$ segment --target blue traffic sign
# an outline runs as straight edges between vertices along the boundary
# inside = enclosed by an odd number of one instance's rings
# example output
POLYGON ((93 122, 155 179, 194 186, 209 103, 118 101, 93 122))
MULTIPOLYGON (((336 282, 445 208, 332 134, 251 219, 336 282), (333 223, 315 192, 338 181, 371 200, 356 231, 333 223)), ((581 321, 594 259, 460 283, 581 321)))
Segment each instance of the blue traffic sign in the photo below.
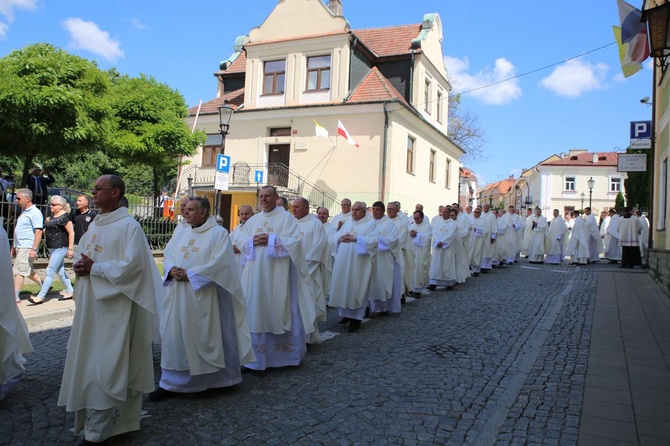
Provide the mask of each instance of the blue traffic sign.
POLYGON ((630 121, 630 140, 637 139, 647 139, 651 138, 651 121, 630 121))
POLYGON ((216 170, 219 172, 229 173, 230 167, 230 160, 231 160, 230 156, 228 156, 221 154, 217 154, 216 166, 216 170))
POLYGON ((264 173, 262 170, 256 170, 254 176, 255 182, 258 183, 263 183, 264 173))

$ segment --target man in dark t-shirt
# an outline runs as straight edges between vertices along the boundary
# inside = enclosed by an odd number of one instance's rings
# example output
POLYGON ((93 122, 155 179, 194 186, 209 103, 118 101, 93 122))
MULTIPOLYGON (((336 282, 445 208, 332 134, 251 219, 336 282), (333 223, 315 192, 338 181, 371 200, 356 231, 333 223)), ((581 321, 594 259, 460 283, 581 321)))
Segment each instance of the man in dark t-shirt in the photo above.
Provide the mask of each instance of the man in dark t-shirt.
POLYGON ((98 213, 98 212, 89 209, 90 203, 89 198, 85 195, 79 195, 76 201, 76 211, 73 211, 73 219, 75 235, 75 244, 78 244, 79 240, 87 230, 90 224, 98 213))

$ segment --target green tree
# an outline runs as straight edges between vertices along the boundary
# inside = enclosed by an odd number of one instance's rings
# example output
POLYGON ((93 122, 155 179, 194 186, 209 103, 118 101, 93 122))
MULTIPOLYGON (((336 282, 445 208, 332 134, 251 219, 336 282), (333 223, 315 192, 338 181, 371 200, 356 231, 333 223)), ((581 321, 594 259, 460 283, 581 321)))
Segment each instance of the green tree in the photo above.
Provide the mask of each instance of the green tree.
POLYGON ((159 195, 159 186, 175 175, 180 156, 194 155, 199 144, 204 142, 206 135, 202 132, 191 132, 184 120, 187 115, 187 106, 182 95, 165 84, 158 82, 154 77, 142 75, 136 78, 119 75, 116 71, 111 71, 112 94, 111 103, 114 115, 114 125, 113 136, 109 141, 109 147, 117 157, 124 159, 124 166, 150 166, 152 174, 152 190, 155 197, 159 195))
POLYGON ((74 154, 100 147, 105 139, 110 110, 107 98, 109 83, 108 77, 91 61, 72 55, 49 44, 40 43, 15 51, 0 59, 0 149, 0 154, 19 157, 21 161, 22 184, 26 183, 30 168, 35 161, 65 154, 74 154))
POLYGON ((624 208, 625 207, 623 194, 619 191, 615 199, 615 203, 614 207, 617 212, 621 212, 624 208))

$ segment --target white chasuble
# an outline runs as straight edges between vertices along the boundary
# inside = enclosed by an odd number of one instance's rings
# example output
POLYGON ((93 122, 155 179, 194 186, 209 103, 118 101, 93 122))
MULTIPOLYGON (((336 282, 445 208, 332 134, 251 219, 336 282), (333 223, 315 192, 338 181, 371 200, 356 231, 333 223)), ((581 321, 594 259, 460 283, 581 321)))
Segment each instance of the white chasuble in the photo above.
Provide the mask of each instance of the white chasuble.
POLYGON ((114 211, 97 215, 88 230, 82 237, 75 251, 75 264, 84 253, 94 261, 89 275, 79 277, 74 296, 76 305, 58 403, 69 411, 75 411, 75 434, 86 426, 88 441, 103 441, 107 435, 116 435, 130 429, 139 428, 141 393, 154 391, 153 355, 152 345, 157 329, 157 305, 162 304, 164 295, 159 274, 142 228, 128 213, 126 208, 122 207, 114 211), (94 426, 99 435, 89 439, 89 424, 85 421, 87 416, 92 417, 90 410, 102 411, 111 409, 126 421, 120 425, 108 415, 103 416, 105 426, 94 426), (109 423, 117 425, 110 428, 109 423))
POLYGON ((332 271, 332 258, 330 250, 330 246, 323 223, 312 214, 309 214, 298 220, 301 237, 301 242, 306 259, 309 273, 316 283, 316 288, 314 296, 316 309, 319 320, 326 320, 326 296, 328 291, 327 287, 332 271))
POLYGON ((412 291, 419 293, 428 285, 431 257, 432 241, 432 227, 425 216, 421 224, 411 223, 408 228, 409 231, 416 230, 416 235, 410 238, 411 242, 411 247, 413 254, 414 266, 412 272, 412 291))
POLYGON ((367 304, 367 299, 371 289, 372 276, 379 242, 379 233, 372 217, 368 214, 356 222, 352 218, 345 223, 332 239, 337 246, 330 289, 330 306, 348 309, 359 309, 367 304), (357 238, 357 242, 347 243, 338 243, 337 239, 344 234, 349 234, 357 238))
MULTIPOLYGON (((243 364, 254 361, 243 293, 230 238, 226 230, 217 224, 215 217, 211 216, 200 227, 184 229, 170 240, 165 249, 164 263, 166 278, 167 295, 161 311, 161 327, 162 349, 161 367, 168 370, 188 371, 190 375, 200 375, 215 372, 226 367, 226 355, 234 355, 243 364), (233 315, 231 327, 221 327, 220 296, 233 302, 225 312, 232 310, 233 315), (175 281, 168 274, 172 266, 186 269, 190 281, 175 281), (224 336, 235 337, 236 351, 224 351, 224 336)), ((234 372, 239 373, 239 365, 234 372)))

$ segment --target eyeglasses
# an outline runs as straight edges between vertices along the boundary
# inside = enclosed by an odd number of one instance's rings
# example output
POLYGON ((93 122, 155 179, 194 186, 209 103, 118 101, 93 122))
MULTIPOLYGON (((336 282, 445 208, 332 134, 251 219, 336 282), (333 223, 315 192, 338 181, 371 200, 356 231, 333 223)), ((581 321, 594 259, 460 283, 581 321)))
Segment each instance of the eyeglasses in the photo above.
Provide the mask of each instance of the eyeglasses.
POLYGON ((116 189, 113 187, 105 187, 97 185, 96 185, 91 189, 95 191, 105 190, 108 189, 106 190, 116 189))
POLYGON ((49 206, 62 206, 62 204, 56 203, 50 203, 49 206))

